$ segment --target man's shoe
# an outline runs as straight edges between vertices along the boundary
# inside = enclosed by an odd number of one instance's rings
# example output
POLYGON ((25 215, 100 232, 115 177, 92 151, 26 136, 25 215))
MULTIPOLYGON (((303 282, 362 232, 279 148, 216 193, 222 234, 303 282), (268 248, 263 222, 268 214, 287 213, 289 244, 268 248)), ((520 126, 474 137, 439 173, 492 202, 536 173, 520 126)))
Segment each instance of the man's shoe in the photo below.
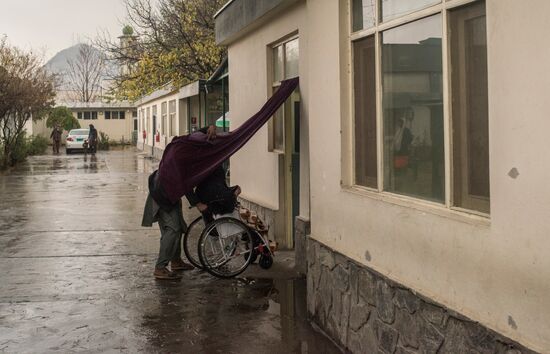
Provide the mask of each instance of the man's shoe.
POLYGON ((175 260, 170 262, 170 267, 172 271, 180 271, 191 270, 195 268, 190 264, 184 262, 183 260, 179 259, 180 260, 175 260))
POLYGON ((155 268, 154 275, 155 278, 161 280, 179 280, 183 277, 181 275, 169 270, 165 267, 166 268, 155 268))

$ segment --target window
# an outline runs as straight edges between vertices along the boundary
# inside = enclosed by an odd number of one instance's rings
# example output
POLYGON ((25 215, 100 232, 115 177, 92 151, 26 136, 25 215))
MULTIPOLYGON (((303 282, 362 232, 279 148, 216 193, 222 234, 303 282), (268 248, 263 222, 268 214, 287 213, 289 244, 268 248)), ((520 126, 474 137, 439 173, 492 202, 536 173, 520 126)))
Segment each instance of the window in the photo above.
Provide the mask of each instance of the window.
POLYGON ((85 120, 87 120, 91 119, 91 112, 87 111, 85 111, 84 113, 83 111, 83 116, 85 120))
POLYGON ((161 105, 161 128, 162 134, 169 136, 169 133, 168 135, 166 129, 167 111, 167 102, 162 102, 161 105))
POLYGON ((111 112, 109 111, 105 111, 104 116, 105 114, 105 119, 111 119, 111 112))
POLYGON ((353 43, 353 49, 355 57, 354 67, 355 127, 355 183, 366 187, 377 188, 377 159, 376 116, 375 53, 375 40, 373 35, 359 40, 353 43))
POLYGON ((111 111, 111 115, 112 119, 119 119, 119 112, 117 111, 111 111))
MULTIPOLYGON (((298 38, 294 38, 283 43, 277 45, 272 48, 273 82, 272 88, 275 92, 279 86, 281 81, 287 79, 299 76, 299 42, 298 38)), ((272 121, 270 124, 270 139, 269 150, 283 152, 285 147, 284 134, 285 129, 284 122, 284 104, 274 115, 272 121)))
POLYGON ((352 30, 357 31, 370 28, 375 26, 375 0, 353 0, 352 3, 353 8, 352 11, 353 16, 352 21, 352 30))
POLYGON ((152 118, 153 116, 152 125, 152 134, 156 134, 158 130, 158 122, 157 109, 157 105, 153 105, 152 108, 152 118))
POLYGON ((77 117, 78 119, 82 119, 83 117, 83 113, 81 112, 77 112, 77 117))
POLYGON ((442 52, 441 39, 442 33, 441 16, 439 14, 382 32, 382 61, 384 156, 384 190, 440 202, 444 202, 444 143, 442 87, 442 52))
POLYGON ((132 111, 132 116, 133 118, 137 118, 138 116, 138 112, 139 111, 136 110, 132 111))
POLYGON ((169 101, 169 108, 168 106, 169 112, 169 123, 168 132, 167 136, 172 136, 177 135, 176 130, 176 100, 171 100, 173 101, 169 101))
POLYGON ((146 124, 144 129, 148 132, 150 132, 151 125, 150 124, 150 107, 147 107, 146 110, 146 124))
POLYGON ((97 120, 98 112, 96 111, 92 111, 91 114, 91 119, 96 120, 97 120))
POLYGON ((455 207, 489 214, 489 183, 487 61, 485 2, 473 0, 467 4, 463 2, 430 0, 351 0, 353 65, 354 149, 354 184, 443 204, 451 208, 455 207), (449 102, 443 100, 443 86, 450 87, 449 102), (400 18, 393 27, 379 23, 400 18), (448 43, 449 55, 443 56, 443 42, 448 43), (453 150, 445 152, 445 141, 449 141, 453 150), (447 86, 443 82, 444 72, 449 72, 447 86), (445 22, 448 27, 447 32, 442 28, 445 22), (445 171, 452 171, 452 176, 446 175, 445 171), (357 32, 369 28, 373 30, 357 32), (450 185, 451 191, 444 189, 450 185))
POLYGON ((486 213, 490 212, 489 197, 489 145, 488 118, 487 43, 485 9, 483 2, 470 6, 457 9, 450 12, 451 35, 450 39, 451 49, 452 84, 453 172, 453 204, 458 207, 475 210, 486 213))
POLYGON ((441 0, 381 0, 381 18, 384 22, 401 16, 412 12, 418 10, 425 8, 431 5, 436 4, 441 2, 441 0))
POLYGON ((125 119, 125 111, 120 111, 119 114, 119 119, 125 119))

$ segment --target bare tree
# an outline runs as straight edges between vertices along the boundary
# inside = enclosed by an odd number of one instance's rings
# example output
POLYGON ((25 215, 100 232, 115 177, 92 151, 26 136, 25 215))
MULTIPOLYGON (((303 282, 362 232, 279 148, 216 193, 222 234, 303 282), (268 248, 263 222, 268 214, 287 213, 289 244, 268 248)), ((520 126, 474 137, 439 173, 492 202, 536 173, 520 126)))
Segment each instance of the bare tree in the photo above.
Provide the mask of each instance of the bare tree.
POLYGON ((104 63, 104 59, 100 51, 90 45, 82 43, 79 47, 79 52, 77 58, 67 60, 68 66, 68 81, 67 85, 72 94, 74 100, 81 102, 92 102, 98 99, 101 94, 101 83, 105 67, 104 63))

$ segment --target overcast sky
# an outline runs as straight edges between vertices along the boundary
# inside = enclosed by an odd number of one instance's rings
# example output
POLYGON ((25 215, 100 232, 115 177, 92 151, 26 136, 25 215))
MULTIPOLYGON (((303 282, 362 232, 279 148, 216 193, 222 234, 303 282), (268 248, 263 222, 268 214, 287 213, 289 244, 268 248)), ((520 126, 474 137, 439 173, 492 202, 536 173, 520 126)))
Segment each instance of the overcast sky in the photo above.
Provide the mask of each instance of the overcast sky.
POLYGON ((121 0, 0 0, 0 36, 7 35, 9 42, 13 45, 26 49, 31 49, 44 52, 46 61, 58 52, 88 38, 95 38, 99 30, 108 30, 113 37, 121 34, 122 28, 121 22, 125 22, 125 9, 121 0))

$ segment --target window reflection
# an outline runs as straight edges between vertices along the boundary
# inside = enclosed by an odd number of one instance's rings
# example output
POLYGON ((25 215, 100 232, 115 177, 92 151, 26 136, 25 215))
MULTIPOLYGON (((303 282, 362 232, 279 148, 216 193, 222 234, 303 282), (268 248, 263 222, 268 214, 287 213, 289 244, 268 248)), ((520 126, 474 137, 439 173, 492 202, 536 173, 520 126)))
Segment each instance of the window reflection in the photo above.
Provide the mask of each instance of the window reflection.
POLYGON ((285 73, 285 79, 287 79, 298 76, 299 50, 298 42, 298 38, 285 43, 285 73))
POLYGON ((434 4, 441 3, 441 0, 381 0, 381 15, 382 21, 386 21, 405 15, 414 11, 419 10, 434 4))
POLYGON ((436 15, 383 32, 382 39, 383 94, 384 170, 384 190, 440 202, 444 202, 444 144, 442 82, 442 53, 441 40, 442 34, 441 15, 436 15))

